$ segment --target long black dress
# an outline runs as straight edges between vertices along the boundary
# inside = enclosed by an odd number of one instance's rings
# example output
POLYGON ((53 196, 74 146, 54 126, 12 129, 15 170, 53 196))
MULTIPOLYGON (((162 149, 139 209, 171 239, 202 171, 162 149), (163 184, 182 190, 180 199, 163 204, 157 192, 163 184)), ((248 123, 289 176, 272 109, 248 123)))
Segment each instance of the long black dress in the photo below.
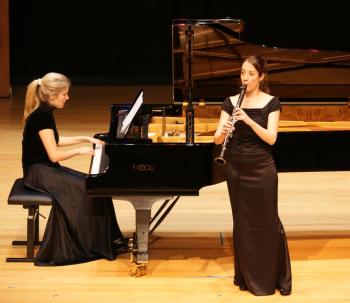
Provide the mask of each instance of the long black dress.
MULTIPOLYGON (((247 287, 249 291, 256 295, 269 295, 274 293, 276 289, 284 288, 290 290, 292 285, 290 260, 285 232, 278 215, 278 177, 270 146, 258 137, 249 126, 239 120, 235 125, 234 135, 228 148, 227 158, 228 162, 227 173, 227 182, 232 209, 234 226, 233 233, 234 266, 235 272, 234 281, 235 285, 242 285, 247 287)), ((278 97, 273 97, 265 107, 261 108, 243 109, 252 119, 263 127, 267 128, 268 114, 281 109, 278 97)), ((230 98, 226 98, 223 104, 223 110, 231 115, 233 108, 230 98)))
POLYGON ((35 258, 35 265, 62 265, 78 263, 104 258, 113 260, 125 245, 125 241, 117 223, 112 198, 91 198, 86 196, 85 189, 85 174, 59 165, 50 161, 39 136, 39 131, 43 129, 53 129, 57 143, 59 138, 53 114, 53 108, 43 102, 28 118, 24 127, 22 146, 22 161, 24 173, 24 181, 25 185, 34 189, 49 193, 53 198, 54 202, 50 212, 43 238, 43 242, 35 258))

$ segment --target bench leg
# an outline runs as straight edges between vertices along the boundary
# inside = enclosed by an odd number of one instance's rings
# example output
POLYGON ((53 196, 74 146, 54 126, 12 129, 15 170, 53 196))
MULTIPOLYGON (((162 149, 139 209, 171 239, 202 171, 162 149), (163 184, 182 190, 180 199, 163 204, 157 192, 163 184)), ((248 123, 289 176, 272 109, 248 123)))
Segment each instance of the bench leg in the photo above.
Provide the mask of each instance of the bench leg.
POLYGON ((34 246, 39 244, 42 242, 38 240, 39 236, 39 207, 37 206, 29 206, 28 208, 27 225, 27 241, 14 241, 13 240, 12 245, 26 245, 27 247, 27 251, 26 255, 28 255, 24 258, 8 258, 7 257, 6 262, 33 262, 34 260, 34 246))

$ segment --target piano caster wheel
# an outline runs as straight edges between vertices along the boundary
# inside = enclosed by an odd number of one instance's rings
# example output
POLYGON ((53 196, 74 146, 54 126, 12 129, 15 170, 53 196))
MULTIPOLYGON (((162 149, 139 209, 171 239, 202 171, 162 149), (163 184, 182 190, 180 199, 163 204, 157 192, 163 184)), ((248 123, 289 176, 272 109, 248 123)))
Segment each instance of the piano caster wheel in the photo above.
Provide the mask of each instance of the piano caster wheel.
POLYGON ((146 275, 147 270, 146 269, 146 264, 139 264, 135 262, 133 262, 131 263, 130 272, 130 276, 136 277, 140 277, 146 275))

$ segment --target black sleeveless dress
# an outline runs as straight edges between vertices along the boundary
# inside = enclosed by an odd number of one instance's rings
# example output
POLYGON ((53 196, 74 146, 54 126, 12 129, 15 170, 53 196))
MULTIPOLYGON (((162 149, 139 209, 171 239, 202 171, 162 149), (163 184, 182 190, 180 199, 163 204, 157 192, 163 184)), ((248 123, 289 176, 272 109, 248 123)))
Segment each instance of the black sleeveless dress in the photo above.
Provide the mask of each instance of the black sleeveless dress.
MULTIPOLYGON (((234 266, 235 272, 234 281, 235 285, 245 285, 249 291, 256 295, 269 295, 274 293, 276 288, 291 289, 291 270, 289 252, 285 232, 278 215, 278 177, 270 146, 259 138, 243 121, 237 121, 233 137, 230 143, 226 154, 228 163, 227 168, 227 182, 232 209, 234 226, 233 231, 234 266)), ((263 127, 267 128, 268 114, 281 109, 278 97, 273 97, 264 108, 243 109, 252 119, 263 127)), ((230 98, 225 98, 223 105, 223 110, 231 115, 233 108, 230 98)))
POLYGON ((42 103, 27 119, 23 133, 22 150, 22 161, 24 173, 24 184, 31 188, 48 193, 52 196, 54 201, 46 226, 41 247, 35 257, 35 265, 63 265, 79 263, 103 258, 114 260, 117 254, 125 251, 126 243, 117 223, 113 202, 110 197, 95 198, 87 197, 85 190, 85 174, 50 161, 39 135, 39 131, 43 129, 53 129, 57 143, 59 138, 53 114, 53 109, 46 103, 42 103))

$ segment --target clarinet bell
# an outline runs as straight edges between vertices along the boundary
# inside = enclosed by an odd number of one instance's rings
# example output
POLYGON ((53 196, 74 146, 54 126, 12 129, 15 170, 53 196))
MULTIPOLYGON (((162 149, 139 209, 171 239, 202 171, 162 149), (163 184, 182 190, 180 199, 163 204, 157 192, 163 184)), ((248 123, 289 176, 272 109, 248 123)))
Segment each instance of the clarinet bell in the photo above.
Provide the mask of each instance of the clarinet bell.
POLYGON ((214 159, 217 164, 222 165, 222 166, 226 164, 226 161, 223 157, 219 156, 214 159))

